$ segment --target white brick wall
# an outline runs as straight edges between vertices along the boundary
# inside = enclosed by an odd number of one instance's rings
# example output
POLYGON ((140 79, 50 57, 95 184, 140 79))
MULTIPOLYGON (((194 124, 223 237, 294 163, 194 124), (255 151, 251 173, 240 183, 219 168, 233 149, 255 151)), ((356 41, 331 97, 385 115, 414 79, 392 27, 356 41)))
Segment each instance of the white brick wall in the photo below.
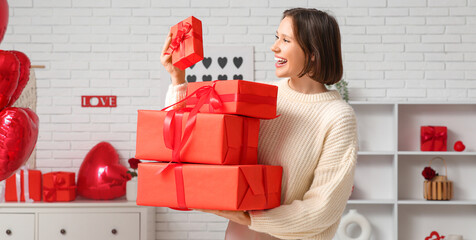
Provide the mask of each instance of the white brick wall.
MULTIPOLYGON (((345 73, 344 77, 349 82, 351 100, 374 101, 464 102, 476 100, 476 0, 271 0, 135 0, 10 0, 10 18, 6 36, 0 46, 4 50, 17 50, 25 52, 35 65, 45 65, 46 69, 36 69, 38 93, 38 112, 41 121, 40 134, 37 146, 37 167, 44 171, 59 170, 77 171, 87 151, 100 141, 108 141, 116 147, 123 163, 135 154, 135 134, 136 110, 141 108, 156 109, 162 107, 164 88, 169 80, 160 78, 161 67, 159 57, 164 39, 170 26, 190 15, 195 15, 204 21, 205 45, 251 45, 255 47, 255 80, 275 80, 272 54, 269 49, 283 10, 290 7, 314 7, 330 11, 338 18, 342 32, 345 73), (93 109, 81 108, 80 95, 112 95, 118 96, 116 109, 93 109)), ((193 212, 181 212, 160 208, 157 213, 157 239, 223 239, 226 221, 212 215, 193 212)))

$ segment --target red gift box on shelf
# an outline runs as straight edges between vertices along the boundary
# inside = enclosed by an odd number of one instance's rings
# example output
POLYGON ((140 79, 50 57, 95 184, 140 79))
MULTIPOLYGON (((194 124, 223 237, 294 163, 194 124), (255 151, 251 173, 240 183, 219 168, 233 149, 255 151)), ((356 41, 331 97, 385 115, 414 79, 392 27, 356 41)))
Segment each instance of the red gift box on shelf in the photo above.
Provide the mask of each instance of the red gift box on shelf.
POLYGON ((445 126, 421 126, 421 151, 447 151, 447 127, 445 126))
POLYGON ((282 168, 278 166, 258 165, 217 165, 187 164, 139 163, 137 205, 168 207, 182 209, 190 208, 194 209, 240 210, 257 210, 274 208, 280 205, 282 168))
POLYGON ((172 64, 177 67, 183 70, 189 67, 202 60, 204 56, 203 53, 202 30, 202 25, 201 21, 196 18, 192 16, 187 18, 179 23, 171 27, 172 40, 166 54, 172 54, 172 64))
POLYGON ((211 82, 201 82, 189 83, 187 90, 188 99, 186 99, 187 107, 194 107, 202 97, 206 98, 204 104, 200 108, 199 112, 209 112, 229 114, 234 114, 263 119, 271 119, 276 117, 276 107, 278 87, 273 85, 241 80, 218 80, 211 82), (211 102, 212 106, 208 103, 211 102))
POLYGON ((188 140, 183 141, 183 149, 173 148, 182 145, 182 136, 187 133, 186 128, 188 117, 190 113, 181 113, 177 112, 173 114, 173 119, 166 121, 172 112, 151 110, 138 110, 136 153, 135 157, 139 159, 166 161, 177 161, 179 151, 180 155, 179 161, 184 162, 210 164, 257 164, 257 150, 259 131, 259 119, 249 118, 240 116, 220 114, 200 113, 196 114, 196 120, 195 125, 190 133, 188 140))
POLYGON ((27 170, 29 174, 25 174, 25 170, 21 170, 13 175, 6 179, 5 194, 5 201, 10 202, 25 202, 25 196, 34 201, 41 201, 42 197, 41 192, 42 180, 42 176, 41 171, 37 170, 27 170), (20 201, 18 201, 18 191, 16 190, 20 190, 20 201), (25 184, 25 178, 28 178, 28 185, 25 184), (27 187, 28 191, 24 188, 27 187))
POLYGON ((75 173, 73 172, 51 172, 43 175, 43 200, 46 202, 67 202, 75 200, 76 196, 76 192, 75 173))

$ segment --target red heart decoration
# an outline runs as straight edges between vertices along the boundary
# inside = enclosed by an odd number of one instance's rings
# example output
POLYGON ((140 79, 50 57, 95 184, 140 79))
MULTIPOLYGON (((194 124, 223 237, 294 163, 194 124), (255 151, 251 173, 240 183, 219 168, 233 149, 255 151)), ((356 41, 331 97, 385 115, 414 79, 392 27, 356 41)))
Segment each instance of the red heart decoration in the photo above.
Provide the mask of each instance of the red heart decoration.
POLYGON ((28 108, 4 108, 0 113, 0 181, 1 181, 7 178, 11 175, 27 161, 33 150, 36 144, 38 136, 38 126, 39 120, 36 114, 28 108))
POLYGON ((29 59, 24 53, 17 51, 8 51, 11 53, 15 55, 19 61, 20 63, 20 73, 18 81, 18 84, 7 106, 8 107, 13 105, 20 96, 23 90, 27 84, 29 80, 30 74, 30 70, 31 64, 29 59))
POLYGON ((8 24, 9 10, 8 4, 6 0, 0 0, 0 43, 2 42, 4 34, 5 34, 7 27, 8 24))
POLYGON ((130 180, 130 176, 127 172, 127 168, 119 163, 119 156, 113 146, 107 142, 100 142, 89 151, 82 163, 79 171, 77 185, 78 195, 91 199, 102 200, 114 199, 125 195, 126 191, 126 182, 130 180))
POLYGON ((6 51, 0 51, 0 111, 7 106, 17 87, 20 74, 20 63, 17 57, 13 53, 6 51))
POLYGON ((465 150, 465 146, 462 141, 459 141, 455 142, 454 146, 454 150, 460 152, 465 150))

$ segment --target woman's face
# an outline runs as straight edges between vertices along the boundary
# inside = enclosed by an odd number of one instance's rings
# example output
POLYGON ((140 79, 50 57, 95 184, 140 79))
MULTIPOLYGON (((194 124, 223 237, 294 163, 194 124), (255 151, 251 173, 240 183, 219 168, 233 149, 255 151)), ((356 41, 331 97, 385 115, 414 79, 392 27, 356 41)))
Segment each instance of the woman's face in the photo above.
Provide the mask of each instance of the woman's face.
POLYGON ((279 78, 291 77, 292 78, 298 78, 299 72, 300 74, 304 67, 305 61, 305 53, 301 48, 295 37, 295 33, 293 31, 293 20, 289 17, 285 17, 281 22, 278 29, 276 33, 276 38, 275 43, 271 46, 271 50, 275 53, 276 67, 276 76, 279 78))

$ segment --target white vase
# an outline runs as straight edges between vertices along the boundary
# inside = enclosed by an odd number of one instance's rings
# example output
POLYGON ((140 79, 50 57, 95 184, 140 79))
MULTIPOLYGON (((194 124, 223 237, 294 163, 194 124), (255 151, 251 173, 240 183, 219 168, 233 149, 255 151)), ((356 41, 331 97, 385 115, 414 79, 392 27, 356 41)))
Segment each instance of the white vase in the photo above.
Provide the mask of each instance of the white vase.
POLYGON ((360 214, 354 209, 350 209, 348 214, 342 217, 340 224, 337 231, 337 235, 339 239, 340 240, 370 240, 371 230, 371 226, 369 222, 364 216, 360 214), (359 226, 361 230, 360 236, 359 236, 355 238, 348 235, 347 228, 350 224, 355 224, 359 226))
POLYGON ((134 177, 126 183, 126 199, 129 201, 136 201, 137 195, 137 183, 138 185, 137 177, 134 177))

